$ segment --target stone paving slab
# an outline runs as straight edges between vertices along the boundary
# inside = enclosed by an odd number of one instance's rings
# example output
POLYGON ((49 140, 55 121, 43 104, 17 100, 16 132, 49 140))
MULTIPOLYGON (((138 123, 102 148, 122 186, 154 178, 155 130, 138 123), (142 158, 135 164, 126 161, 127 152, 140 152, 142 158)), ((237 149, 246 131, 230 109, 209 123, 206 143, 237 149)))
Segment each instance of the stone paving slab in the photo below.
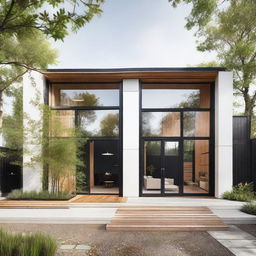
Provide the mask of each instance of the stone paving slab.
POLYGON ((59 249, 64 250, 71 250, 75 248, 75 245, 61 245, 59 249))
POLYGON ((256 247, 255 249, 251 248, 231 248, 229 249, 234 255, 239 256, 255 256, 256 254, 256 247))
POLYGON ((230 226, 230 227, 229 231, 209 231, 208 233, 224 246, 231 251, 234 255, 239 256, 255 256, 256 254, 256 237, 255 237, 248 233, 243 231, 237 227, 235 226, 230 226))
POLYGON ((243 247, 250 248, 256 248, 256 240, 217 240, 226 247, 231 248, 231 247, 234 248, 239 248, 243 247))
POLYGON ((217 240, 254 240, 255 238, 255 237, 245 232, 241 231, 209 231, 208 233, 212 236, 217 240))
POLYGON ((75 249, 80 250, 90 250, 91 248, 91 246, 85 245, 77 245, 75 248, 75 249))
POLYGON ((87 251, 91 249, 91 246, 81 244, 79 245, 62 245, 58 248, 61 250, 72 250, 74 249, 79 250, 83 250, 87 251))

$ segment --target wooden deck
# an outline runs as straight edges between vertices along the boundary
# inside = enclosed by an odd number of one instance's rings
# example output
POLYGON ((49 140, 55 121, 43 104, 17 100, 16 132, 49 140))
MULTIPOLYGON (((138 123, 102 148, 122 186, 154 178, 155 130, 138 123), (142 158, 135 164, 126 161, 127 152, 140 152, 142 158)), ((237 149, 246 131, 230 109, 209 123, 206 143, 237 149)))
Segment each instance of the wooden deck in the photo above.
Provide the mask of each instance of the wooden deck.
POLYGON ((44 208, 45 209, 65 209, 69 208, 69 206, 68 201, 56 201, 36 200, 1 200, 0 203, 0 209, 40 209, 44 208))
POLYGON ((137 206, 133 207, 126 206, 128 207, 122 207, 117 210, 115 215, 112 219, 110 223, 106 227, 107 231, 197 231, 220 230, 225 230, 229 227, 207 207, 203 207, 167 206, 147 206, 143 207, 137 206))
POLYGON ((77 195, 77 196, 69 200, 69 202, 74 203, 119 203, 126 202, 127 198, 125 197, 120 197, 117 195, 77 195))

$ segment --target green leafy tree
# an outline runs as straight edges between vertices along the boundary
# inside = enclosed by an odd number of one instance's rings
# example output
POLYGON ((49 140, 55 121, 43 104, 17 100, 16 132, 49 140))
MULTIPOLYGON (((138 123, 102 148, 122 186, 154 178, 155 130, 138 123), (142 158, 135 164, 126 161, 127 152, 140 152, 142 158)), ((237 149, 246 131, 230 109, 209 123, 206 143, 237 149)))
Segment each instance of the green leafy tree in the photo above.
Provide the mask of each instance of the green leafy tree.
POLYGON ((235 95, 242 96, 244 101, 244 113, 242 114, 253 116, 256 102, 256 92, 255 88, 256 72, 256 0, 171 0, 168 1, 175 7, 182 2, 192 5, 192 11, 186 19, 186 28, 189 29, 196 27, 197 31, 195 35, 198 37, 198 51, 213 51, 217 52, 218 61, 219 65, 227 67, 228 70, 234 71, 234 83, 235 95))
POLYGON ((29 145, 27 152, 32 148, 42 148, 42 150, 37 152, 29 152, 33 156, 29 164, 33 166, 39 163, 43 164, 44 168, 43 177, 43 189, 45 190, 49 188, 54 192, 59 192, 63 190, 63 184, 71 177, 75 175, 76 167, 82 167, 84 164, 80 156, 82 152, 82 148, 86 142, 86 138, 82 137, 78 129, 71 127, 63 120, 60 112, 53 110, 47 105, 37 105, 40 109, 41 115, 43 118, 37 121, 27 118, 30 126, 24 127, 24 135, 29 134, 26 138, 27 145, 29 145))
POLYGON ((57 40, 63 40, 70 30, 75 31, 87 24, 94 16, 101 13, 100 6, 105 0, 72 0, 68 1, 62 0, 28 0, 24 1, 20 0, 6 0, 0 2, 0 128, 1 126, 3 111, 2 107, 3 103, 3 91, 7 92, 8 87, 15 82, 19 82, 24 74, 29 70, 37 70, 46 69, 49 64, 54 64, 56 60, 56 52, 52 50, 46 40, 46 36, 57 40))
POLYGON ((100 126, 101 135, 104 136, 116 136, 118 135, 119 119, 119 115, 117 114, 109 114, 101 121, 100 126))

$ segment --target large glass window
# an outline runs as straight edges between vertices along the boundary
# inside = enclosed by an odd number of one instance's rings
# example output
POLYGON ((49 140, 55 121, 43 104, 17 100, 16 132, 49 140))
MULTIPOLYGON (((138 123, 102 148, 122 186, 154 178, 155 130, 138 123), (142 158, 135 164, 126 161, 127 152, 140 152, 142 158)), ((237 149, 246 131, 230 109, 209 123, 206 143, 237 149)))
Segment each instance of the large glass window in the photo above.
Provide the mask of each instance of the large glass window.
POLYGON ((184 192, 185 193, 209 193, 209 140, 184 140, 183 165, 184 192))
POLYGON ((119 84, 53 84, 50 96, 50 101, 52 106, 65 107, 69 107, 67 106, 74 107, 99 107, 119 106, 119 84))
POLYGON ((192 111, 190 112, 184 112, 183 121, 183 127, 184 137, 209 137, 210 129, 210 113, 201 111, 199 112, 192 111))
POLYGON ((70 89, 66 90, 60 90, 60 106, 118 106, 119 104, 119 90, 115 90, 111 89, 107 90, 79 90, 70 89))
POLYGON ((119 134, 119 110, 81 110, 77 111, 77 118, 78 126, 85 135, 89 137, 96 136, 118 136, 119 134))
POLYGON ((169 137, 180 136, 180 113, 178 112, 143 112, 142 115, 142 124, 143 136, 148 136, 153 137, 151 136, 169 137))
POLYGON ((142 91, 142 108, 210 108, 210 89, 209 85, 184 85, 162 84, 144 84, 142 91))
POLYGON ((75 111, 71 110, 53 110, 51 114, 50 134, 51 137, 65 137, 74 136, 75 122, 75 111))
POLYGON ((161 194, 161 141, 146 141, 144 144, 144 163, 143 184, 143 193, 161 194))

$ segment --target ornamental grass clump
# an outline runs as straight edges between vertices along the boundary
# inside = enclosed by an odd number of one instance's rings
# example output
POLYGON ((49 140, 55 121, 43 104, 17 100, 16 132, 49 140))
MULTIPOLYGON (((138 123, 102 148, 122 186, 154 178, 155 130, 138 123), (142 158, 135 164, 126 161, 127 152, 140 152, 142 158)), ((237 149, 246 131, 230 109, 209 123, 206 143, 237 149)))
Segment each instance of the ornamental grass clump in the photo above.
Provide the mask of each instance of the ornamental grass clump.
POLYGON ((54 192, 44 191, 39 191, 41 192, 33 191, 27 191, 17 190, 13 190, 12 192, 8 194, 7 199, 10 200, 68 200, 74 196, 75 195, 67 191, 52 193, 54 192))
POLYGON ((55 256, 57 249, 57 243, 54 239, 47 235, 41 233, 27 234, 12 234, 0 229, 0 255, 3 256, 55 256))
POLYGON ((227 191, 223 193, 222 198, 230 200, 242 201, 249 202, 255 199, 255 195, 253 187, 253 183, 241 183, 237 185, 233 187, 234 188, 230 191, 227 191))
POLYGON ((249 202, 243 205, 241 209, 241 211, 249 214, 256 215, 256 201, 253 201, 249 202))

